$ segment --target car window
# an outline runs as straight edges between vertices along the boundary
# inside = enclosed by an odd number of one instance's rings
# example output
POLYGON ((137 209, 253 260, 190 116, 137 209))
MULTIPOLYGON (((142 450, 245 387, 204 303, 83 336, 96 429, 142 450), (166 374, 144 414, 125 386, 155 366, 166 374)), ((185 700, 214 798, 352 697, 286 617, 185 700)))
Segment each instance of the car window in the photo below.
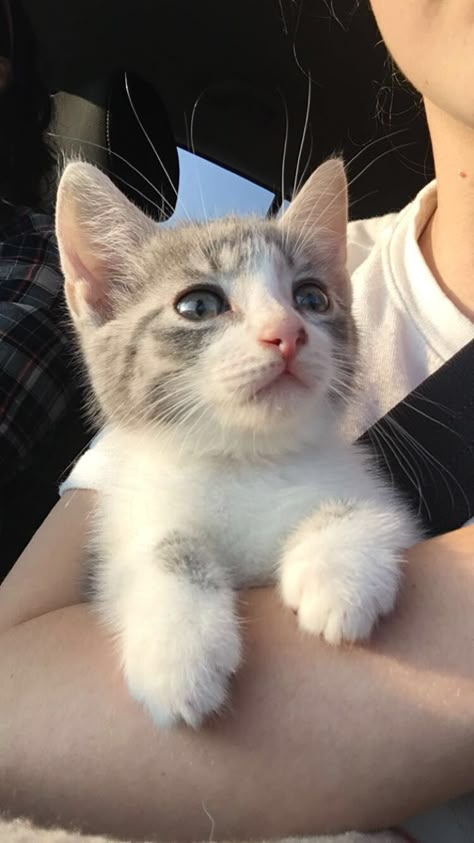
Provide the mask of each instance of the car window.
POLYGON ((189 217, 196 220, 209 219, 232 213, 243 215, 251 213, 266 214, 273 200, 273 193, 243 177, 186 150, 179 148, 180 178, 179 193, 176 209, 168 224, 184 220, 189 217))

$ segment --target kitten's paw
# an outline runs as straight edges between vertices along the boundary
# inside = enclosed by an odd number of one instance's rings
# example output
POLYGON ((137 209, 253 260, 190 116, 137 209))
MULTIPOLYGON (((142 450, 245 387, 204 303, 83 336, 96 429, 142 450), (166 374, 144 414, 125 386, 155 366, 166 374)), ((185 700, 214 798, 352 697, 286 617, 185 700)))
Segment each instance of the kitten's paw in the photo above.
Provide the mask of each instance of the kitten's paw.
POLYGON ((353 529, 342 521, 336 528, 323 531, 303 531, 289 542, 283 558, 281 573, 281 589, 284 602, 298 613, 299 624, 301 628, 314 634, 323 636, 328 643, 337 644, 343 641, 351 642, 368 638, 378 617, 389 613, 394 607, 400 580, 400 555, 395 549, 381 546, 375 538, 355 538, 353 529))
POLYGON ((208 593, 189 587, 186 594, 180 588, 179 603, 173 608, 157 604, 154 616, 147 614, 128 625, 124 639, 123 661, 125 678, 131 695, 146 707, 157 727, 166 728, 183 721, 196 729, 208 715, 221 710, 226 701, 230 682, 240 663, 241 645, 237 620, 234 610, 234 594, 229 590, 217 590, 208 593))

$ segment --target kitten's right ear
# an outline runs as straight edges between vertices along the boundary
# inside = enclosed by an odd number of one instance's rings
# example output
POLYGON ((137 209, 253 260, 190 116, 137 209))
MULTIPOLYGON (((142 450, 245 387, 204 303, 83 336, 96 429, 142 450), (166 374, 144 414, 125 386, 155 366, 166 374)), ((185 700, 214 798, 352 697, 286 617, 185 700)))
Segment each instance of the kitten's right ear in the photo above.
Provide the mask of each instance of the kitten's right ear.
POLYGON ((115 302, 123 296, 132 279, 129 270, 140 246, 156 232, 156 224, 131 203, 98 168, 83 162, 73 162, 66 167, 59 184, 56 209, 56 230, 61 264, 65 280, 66 297, 73 318, 78 321, 85 317, 100 323, 113 316, 115 302))

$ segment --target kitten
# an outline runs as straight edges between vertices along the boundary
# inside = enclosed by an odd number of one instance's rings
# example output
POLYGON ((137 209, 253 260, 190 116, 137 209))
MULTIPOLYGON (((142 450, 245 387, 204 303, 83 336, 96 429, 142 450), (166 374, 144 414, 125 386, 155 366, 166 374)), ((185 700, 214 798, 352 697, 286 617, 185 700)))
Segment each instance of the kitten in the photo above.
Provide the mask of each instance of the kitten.
POLYGON ((182 720, 195 727, 225 704, 229 683, 242 658, 235 589, 277 581, 285 604, 298 612, 299 626, 333 644, 367 638, 378 618, 392 611, 399 586, 403 551, 417 541, 417 527, 403 504, 374 472, 360 448, 344 442, 337 429, 351 385, 356 349, 350 283, 346 270, 347 187, 343 164, 334 158, 317 169, 279 220, 232 218, 171 228, 159 227, 129 202, 100 171, 85 163, 69 163, 60 181, 57 211, 57 231, 69 309, 76 328, 101 424, 106 426, 102 449, 103 486, 98 505, 91 570, 93 601, 116 637, 128 689, 161 728, 182 720))

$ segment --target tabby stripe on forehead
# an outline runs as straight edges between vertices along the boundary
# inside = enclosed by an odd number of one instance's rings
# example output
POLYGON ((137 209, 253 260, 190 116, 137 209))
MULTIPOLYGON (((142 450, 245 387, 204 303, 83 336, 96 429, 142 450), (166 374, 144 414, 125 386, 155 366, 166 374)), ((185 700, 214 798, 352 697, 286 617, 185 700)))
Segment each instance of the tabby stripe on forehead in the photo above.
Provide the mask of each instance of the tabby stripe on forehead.
POLYGON ((135 362, 139 345, 144 335, 149 324, 162 313, 163 308, 160 306, 153 309, 142 316, 138 321, 134 328, 131 336, 125 346, 122 358, 122 365, 121 382, 124 383, 130 382, 134 374, 135 362))
MULTIPOLYGON (((234 232, 227 232, 218 237, 208 248, 203 249, 204 258, 208 261, 210 274, 218 275, 222 272, 237 272, 242 270, 254 256, 262 250, 262 241, 267 246, 275 247, 285 258, 290 268, 294 265, 293 256, 288 252, 288 248, 284 246, 285 238, 281 230, 272 226, 260 228, 257 238, 254 226, 242 222, 238 230, 234 232), (226 253, 224 259, 222 253, 226 253)), ((192 265, 189 266, 189 273, 192 278, 193 272, 192 265)))

